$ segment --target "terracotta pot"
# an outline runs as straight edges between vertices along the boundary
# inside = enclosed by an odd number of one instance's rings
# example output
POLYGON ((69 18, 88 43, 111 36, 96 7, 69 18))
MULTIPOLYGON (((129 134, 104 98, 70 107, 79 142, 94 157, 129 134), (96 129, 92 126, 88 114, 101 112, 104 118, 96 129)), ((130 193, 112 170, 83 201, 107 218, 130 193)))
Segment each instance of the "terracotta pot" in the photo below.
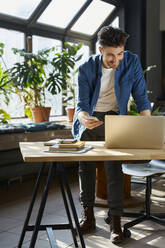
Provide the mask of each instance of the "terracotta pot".
POLYGON ((67 107, 66 110, 68 118, 69 123, 70 122, 73 122, 74 112, 75 112, 75 108, 71 108, 67 107))
POLYGON ((50 112, 51 108, 49 107, 36 107, 31 109, 33 118, 33 121, 36 123, 49 121, 50 112))

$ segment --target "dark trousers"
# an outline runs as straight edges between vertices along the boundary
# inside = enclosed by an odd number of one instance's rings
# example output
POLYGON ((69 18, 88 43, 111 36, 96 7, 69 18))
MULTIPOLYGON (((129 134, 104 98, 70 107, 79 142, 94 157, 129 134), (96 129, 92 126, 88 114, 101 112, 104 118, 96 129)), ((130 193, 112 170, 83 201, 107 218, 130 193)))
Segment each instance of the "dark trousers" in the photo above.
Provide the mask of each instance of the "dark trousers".
MULTIPOLYGON (((123 175, 121 163, 120 161, 106 161, 104 163, 107 179, 107 199, 109 206, 109 213, 114 216, 115 215, 121 216, 122 215, 123 207, 123 175)), ((80 198, 82 206, 94 206, 95 196, 96 174, 96 162, 80 162, 79 171, 80 198)), ((105 139, 105 134, 104 125, 103 125, 93 129, 92 130, 86 129, 83 134, 81 140, 88 141, 104 141, 105 139)), ((104 116, 107 114, 117 114, 111 111, 107 111, 109 112, 94 112, 93 116, 95 116, 100 120, 104 121, 104 116)))

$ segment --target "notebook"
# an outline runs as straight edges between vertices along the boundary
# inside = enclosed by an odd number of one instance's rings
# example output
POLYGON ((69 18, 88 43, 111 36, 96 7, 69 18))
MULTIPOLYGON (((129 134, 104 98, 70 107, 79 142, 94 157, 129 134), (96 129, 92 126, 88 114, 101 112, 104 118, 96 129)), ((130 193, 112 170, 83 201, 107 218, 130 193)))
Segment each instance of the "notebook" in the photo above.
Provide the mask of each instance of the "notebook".
POLYGON ((145 148, 152 149, 159 149, 163 148, 164 144, 165 130, 165 116, 139 116, 117 115, 105 115, 105 146, 108 148, 130 148, 135 149, 139 148, 141 149, 145 148))

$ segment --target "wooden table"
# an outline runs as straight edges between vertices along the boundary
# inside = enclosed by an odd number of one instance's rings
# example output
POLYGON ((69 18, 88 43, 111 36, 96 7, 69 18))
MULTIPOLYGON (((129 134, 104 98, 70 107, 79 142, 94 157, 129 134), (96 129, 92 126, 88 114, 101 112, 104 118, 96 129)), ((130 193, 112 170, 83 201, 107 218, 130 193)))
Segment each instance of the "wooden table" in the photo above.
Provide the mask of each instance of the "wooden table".
POLYGON ((81 233, 77 215, 71 193, 69 185, 66 178, 64 167, 58 163, 69 161, 115 161, 132 161, 132 163, 135 161, 151 160, 155 159, 164 160, 165 158, 165 147, 162 149, 112 149, 108 149, 104 147, 104 142, 86 142, 87 145, 92 145, 93 149, 87 152, 82 154, 62 153, 56 153, 44 152, 48 148, 43 145, 43 142, 20 142, 20 147, 23 158, 25 162, 50 162, 51 165, 49 171, 39 210, 36 220, 35 225, 32 226, 28 225, 29 221, 32 211, 35 199, 37 194, 44 168, 48 163, 44 164, 40 171, 33 194, 32 198, 22 232, 19 243, 18 248, 21 248, 24 238, 26 231, 33 231, 32 240, 31 238, 30 248, 35 247, 38 231, 42 230, 46 230, 47 232, 51 247, 57 247, 55 239, 54 239, 52 230, 61 229, 69 229, 71 230, 75 246, 78 247, 78 246, 69 209, 69 205, 66 198, 66 193, 68 196, 77 231, 79 235, 81 244, 82 247, 86 247, 81 233), (41 225, 41 221, 46 202, 50 184, 52 177, 54 174, 55 169, 58 169, 60 181, 60 185, 63 198, 69 222, 69 224, 51 225, 41 225), (65 194, 64 186, 66 190, 65 194))
POLYGON ((86 142, 86 145, 92 145, 93 147, 94 148, 86 153, 81 154, 63 153, 49 153, 45 152, 46 149, 42 142, 22 142, 20 143, 20 147, 24 161, 27 162, 51 162, 56 161, 54 162, 77 161, 109 161, 107 160, 116 161, 124 161, 151 160, 155 159, 164 160, 165 158, 165 145, 163 149, 108 149, 104 147, 104 142, 97 142, 93 141, 95 142, 86 142))

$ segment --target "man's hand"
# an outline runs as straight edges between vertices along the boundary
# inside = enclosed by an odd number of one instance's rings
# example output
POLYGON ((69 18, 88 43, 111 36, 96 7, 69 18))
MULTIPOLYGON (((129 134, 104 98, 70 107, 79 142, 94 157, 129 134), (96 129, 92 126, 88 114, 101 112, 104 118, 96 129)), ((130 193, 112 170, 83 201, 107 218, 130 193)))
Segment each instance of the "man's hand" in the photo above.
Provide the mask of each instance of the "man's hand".
POLYGON ((85 112, 86 111, 82 111, 78 113, 78 118, 82 125, 89 129, 93 129, 103 124, 103 122, 99 120, 95 117, 94 116, 90 116, 89 113, 85 112))
POLYGON ((151 115, 151 111, 149 110, 144 110, 140 112, 140 115, 143 116, 150 116, 151 115))

